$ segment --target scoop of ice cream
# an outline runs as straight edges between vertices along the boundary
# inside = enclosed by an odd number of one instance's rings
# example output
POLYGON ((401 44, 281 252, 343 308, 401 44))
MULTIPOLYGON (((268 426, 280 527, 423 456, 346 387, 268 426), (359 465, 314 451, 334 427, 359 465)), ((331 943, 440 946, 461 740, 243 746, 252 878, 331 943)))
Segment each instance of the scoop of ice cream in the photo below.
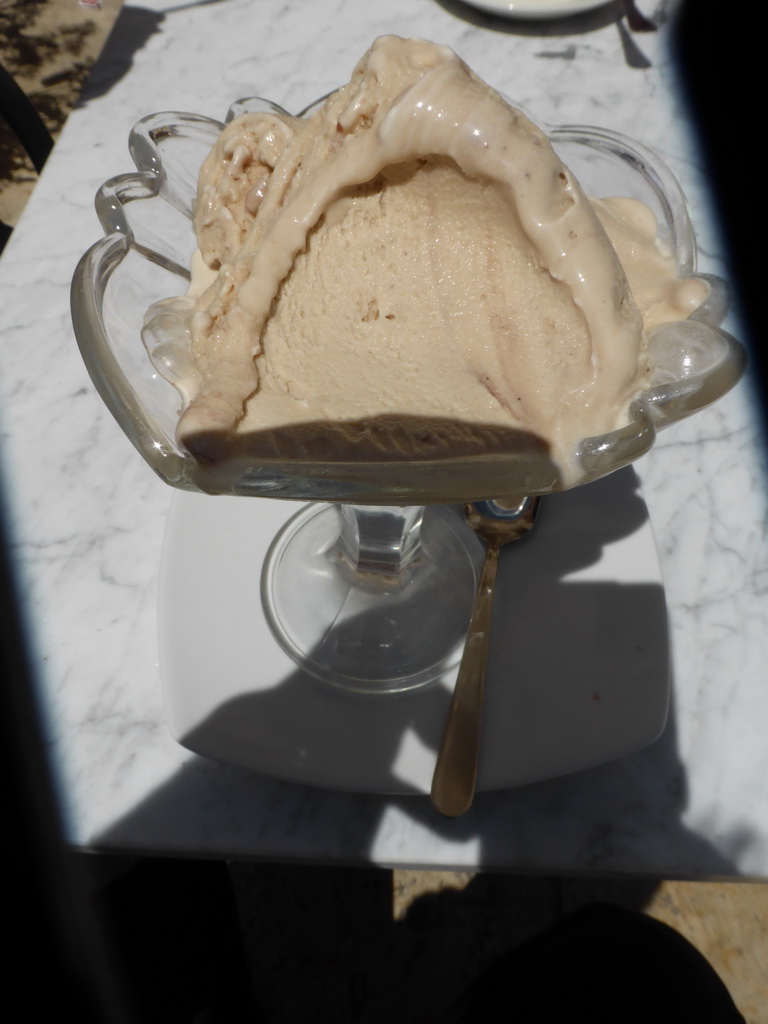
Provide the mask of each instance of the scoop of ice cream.
POLYGON ((200 176, 194 223, 199 249, 206 264, 216 268, 237 258, 245 242, 280 155, 299 129, 304 127, 302 120, 262 114, 257 116, 240 117, 223 132, 205 163, 200 176))
POLYGON ((632 295, 641 313, 645 332, 662 324, 687 319, 707 298, 708 286, 702 278, 690 277, 679 278, 674 259, 661 249, 657 239, 658 225, 653 211, 640 201, 626 197, 609 197, 602 199, 591 198, 591 202, 610 240, 626 274, 632 295))
POLYGON ((188 403, 179 421, 179 439, 199 460, 212 464, 236 450, 254 457, 344 460, 435 459, 514 448, 547 451, 566 486, 579 480, 574 455, 579 440, 611 431, 626 423, 628 407, 647 379, 644 324, 685 317, 697 303, 655 246, 655 233, 641 204, 609 199, 594 207, 539 129, 476 76, 452 51, 434 44, 389 36, 377 40, 355 69, 350 82, 305 120, 250 113, 228 124, 201 171, 195 222, 204 269, 196 272, 188 303, 193 369, 181 386, 188 403))

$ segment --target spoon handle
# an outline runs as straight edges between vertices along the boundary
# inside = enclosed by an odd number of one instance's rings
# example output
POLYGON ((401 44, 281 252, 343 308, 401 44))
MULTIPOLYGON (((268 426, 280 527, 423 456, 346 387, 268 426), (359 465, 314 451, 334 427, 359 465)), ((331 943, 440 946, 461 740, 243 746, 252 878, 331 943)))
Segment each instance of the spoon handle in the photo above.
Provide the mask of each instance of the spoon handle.
POLYGON ((463 813, 471 806, 475 792, 482 721, 482 711, 492 618, 494 592, 501 544, 491 542, 488 546, 474 604, 466 642, 433 776, 431 790, 432 805, 446 817, 455 817, 463 813))

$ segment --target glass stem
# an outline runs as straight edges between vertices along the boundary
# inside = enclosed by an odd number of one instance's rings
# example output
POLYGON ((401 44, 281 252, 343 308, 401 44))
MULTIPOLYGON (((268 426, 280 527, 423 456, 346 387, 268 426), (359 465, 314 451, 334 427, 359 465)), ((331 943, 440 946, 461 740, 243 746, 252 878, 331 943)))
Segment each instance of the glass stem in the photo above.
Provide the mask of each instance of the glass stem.
POLYGON ((343 560, 359 575, 375 576, 390 580, 400 580, 418 554, 420 547, 420 536, 424 506, 360 506, 344 504, 340 506, 342 519, 342 527, 339 541, 343 560))

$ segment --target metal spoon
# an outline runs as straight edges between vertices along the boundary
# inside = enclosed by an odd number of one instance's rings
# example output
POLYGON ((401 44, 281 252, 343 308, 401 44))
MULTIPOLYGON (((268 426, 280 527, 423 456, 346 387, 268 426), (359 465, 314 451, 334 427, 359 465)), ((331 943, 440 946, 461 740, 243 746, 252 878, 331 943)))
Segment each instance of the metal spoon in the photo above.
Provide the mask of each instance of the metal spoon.
POLYGON ((643 15, 636 5, 636 0, 624 0, 625 16, 630 29, 635 32, 654 32, 658 29, 655 24, 643 15))
POLYGON ((521 538, 533 527, 538 510, 539 497, 526 497, 516 507, 506 507, 494 501, 465 505, 465 515, 468 523, 486 543, 486 555, 476 595, 462 659, 438 755, 431 786, 432 805, 445 816, 455 817, 465 812, 472 804, 476 787, 485 679, 491 628, 493 601, 500 549, 505 543, 521 538))

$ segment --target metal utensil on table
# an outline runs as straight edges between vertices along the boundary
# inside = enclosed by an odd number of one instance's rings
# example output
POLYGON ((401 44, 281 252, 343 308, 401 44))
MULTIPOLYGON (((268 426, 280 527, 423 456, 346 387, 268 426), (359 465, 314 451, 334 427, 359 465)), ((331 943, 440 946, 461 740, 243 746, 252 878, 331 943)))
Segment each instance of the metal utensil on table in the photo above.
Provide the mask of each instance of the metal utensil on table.
POLYGON ((525 497, 517 506, 506 506, 491 500, 465 505, 465 515, 468 523, 486 543, 486 554, 474 604, 463 655, 432 779, 431 798, 434 807, 445 816, 455 817, 465 812, 472 804, 476 787, 486 670, 488 658, 495 584, 501 547, 508 542, 521 538, 531 530, 536 519, 540 498, 525 497))
POLYGON ((630 29, 635 32, 653 32, 657 30, 657 26, 644 15, 636 6, 636 0, 623 0, 626 20, 630 29))
POLYGON ((616 22, 627 65, 638 70, 652 67, 652 62, 636 43, 633 37, 634 33, 653 32, 657 30, 656 25, 644 16, 637 8, 634 0, 624 0, 623 7, 623 14, 619 16, 616 22))

